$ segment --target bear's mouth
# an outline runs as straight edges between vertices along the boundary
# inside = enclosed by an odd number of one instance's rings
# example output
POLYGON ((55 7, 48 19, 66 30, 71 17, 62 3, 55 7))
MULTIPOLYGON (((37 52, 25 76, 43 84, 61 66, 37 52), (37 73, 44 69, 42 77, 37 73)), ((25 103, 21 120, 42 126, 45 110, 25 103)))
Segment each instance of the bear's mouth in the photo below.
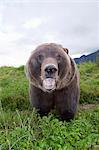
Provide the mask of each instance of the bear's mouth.
POLYGON ((43 80, 43 86, 46 91, 50 92, 55 89, 55 86, 56 82, 54 78, 47 78, 43 80))

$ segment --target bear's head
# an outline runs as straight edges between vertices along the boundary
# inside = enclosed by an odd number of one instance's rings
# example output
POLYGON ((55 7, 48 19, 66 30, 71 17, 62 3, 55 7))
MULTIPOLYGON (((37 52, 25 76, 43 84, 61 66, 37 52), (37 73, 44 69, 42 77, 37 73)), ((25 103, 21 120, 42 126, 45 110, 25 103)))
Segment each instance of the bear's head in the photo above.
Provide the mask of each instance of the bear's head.
POLYGON ((60 89, 65 86, 67 80, 68 81, 70 77, 71 79, 70 71, 71 73, 71 63, 70 58, 68 54, 68 49, 64 48, 60 45, 52 43, 48 44, 43 44, 37 47, 32 53, 27 63, 26 68, 27 75, 31 83, 32 84, 37 87, 44 91, 45 92, 51 92, 55 90, 56 89, 60 89), (64 82, 65 79, 65 84, 64 82))

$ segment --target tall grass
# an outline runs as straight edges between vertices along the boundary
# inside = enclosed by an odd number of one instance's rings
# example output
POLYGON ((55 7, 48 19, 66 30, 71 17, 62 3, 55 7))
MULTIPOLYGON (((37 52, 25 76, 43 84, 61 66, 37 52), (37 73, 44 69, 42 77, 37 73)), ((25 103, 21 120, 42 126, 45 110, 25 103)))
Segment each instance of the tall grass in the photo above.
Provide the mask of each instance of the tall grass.
POLYGON ((48 118, 46 116, 42 118, 38 116, 35 110, 31 111, 21 111, 17 110, 14 112, 8 111, 6 112, 2 110, 0 112, 0 149, 3 150, 44 150, 73 150, 86 150, 98 147, 98 118, 99 109, 95 107, 95 109, 83 112, 84 111, 79 111, 79 113, 75 119, 68 123, 64 121, 64 122, 60 121, 56 118, 54 114, 49 114, 48 118))
POLYGON ((80 97, 80 103, 98 103, 99 101, 99 68, 98 64, 89 62, 88 63, 84 63, 78 66, 79 68, 81 78, 80 79, 80 90, 81 88, 80 92, 81 90, 80 94, 81 92, 80 97))
POLYGON ((28 89, 28 82, 25 76, 24 71, 24 65, 18 68, 10 67, 1 67, 0 70, 0 150, 91 150, 98 149, 99 140, 98 136, 99 122, 99 116, 98 118, 99 110, 98 106, 99 98, 99 69, 97 64, 91 63, 86 63, 78 66, 80 72, 81 78, 80 82, 81 94, 80 103, 93 103, 97 106, 90 109, 83 110, 85 109, 79 109, 78 113, 75 119, 70 121, 69 123, 65 121, 63 122, 59 120, 57 115, 55 112, 51 113, 46 117, 45 115, 42 119, 37 113, 35 109, 31 109, 29 102, 28 89))
MULTIPOLYGON (((10 67, 1 67, 0 70, 0 97, 2 104, 3 108, 8 109, 14 110, 17 108, 21 110, 29 108, 29 104, 28 87, 28 82, 25 75, 24 70, 24 66, 22 66, 18 68, 10 67)), ((79 67, 80 75, 80 86, 81 92, 80 99, 80 103, 95 103, 99 102, 99 68, 97 64, 92 63, 88 62, 90 63, 85 63, 78 66, 79 67)))

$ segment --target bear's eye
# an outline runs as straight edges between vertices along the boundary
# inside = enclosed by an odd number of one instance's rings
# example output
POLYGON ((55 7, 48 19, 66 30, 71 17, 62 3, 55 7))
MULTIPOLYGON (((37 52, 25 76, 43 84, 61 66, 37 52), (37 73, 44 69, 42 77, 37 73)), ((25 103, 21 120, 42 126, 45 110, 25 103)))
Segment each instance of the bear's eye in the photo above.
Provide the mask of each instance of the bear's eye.
POLYGON ((44 60, 44 56, 41 54, 39 54, 37 58, 38 62, 40 63, 44 60))
POLYGON ((62 60, 62 57, 58 54, 57 53, 56 58, 59 64, 62 60))

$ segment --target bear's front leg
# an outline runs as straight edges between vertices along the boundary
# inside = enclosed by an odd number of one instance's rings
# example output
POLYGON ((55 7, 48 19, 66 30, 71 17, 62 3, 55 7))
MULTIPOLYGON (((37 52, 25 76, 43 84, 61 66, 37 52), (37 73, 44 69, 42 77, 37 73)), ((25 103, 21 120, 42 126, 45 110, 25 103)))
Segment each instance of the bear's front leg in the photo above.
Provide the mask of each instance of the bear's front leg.
POLYGON ((65 111, 60 111, 60 116, 61 120, 64 120, 62 121, 66 120, 67 122, 73 119, 74 119, 75 113, 71 110, 63 110, 65 111))
POLYGON ((31 84, 30 85, 29 91, 30 97, 30 99, 32 106, 36 108, 38 112, 41 116, 47 115, 51 110, 53 106, 53 95, 42 91, 42 90, 36 87, 31 84))
POLYGON ((56 102, 56 106, 58 110, 60 116, 62 120, 64 120, 69 121, 75 117, 77 110, 79 98, 79 89, 76 84, 74 88, 73 87, 71 84, 70 86, 63 89, 57 91, 56 94, 56 98, 55 96, 56 102))

